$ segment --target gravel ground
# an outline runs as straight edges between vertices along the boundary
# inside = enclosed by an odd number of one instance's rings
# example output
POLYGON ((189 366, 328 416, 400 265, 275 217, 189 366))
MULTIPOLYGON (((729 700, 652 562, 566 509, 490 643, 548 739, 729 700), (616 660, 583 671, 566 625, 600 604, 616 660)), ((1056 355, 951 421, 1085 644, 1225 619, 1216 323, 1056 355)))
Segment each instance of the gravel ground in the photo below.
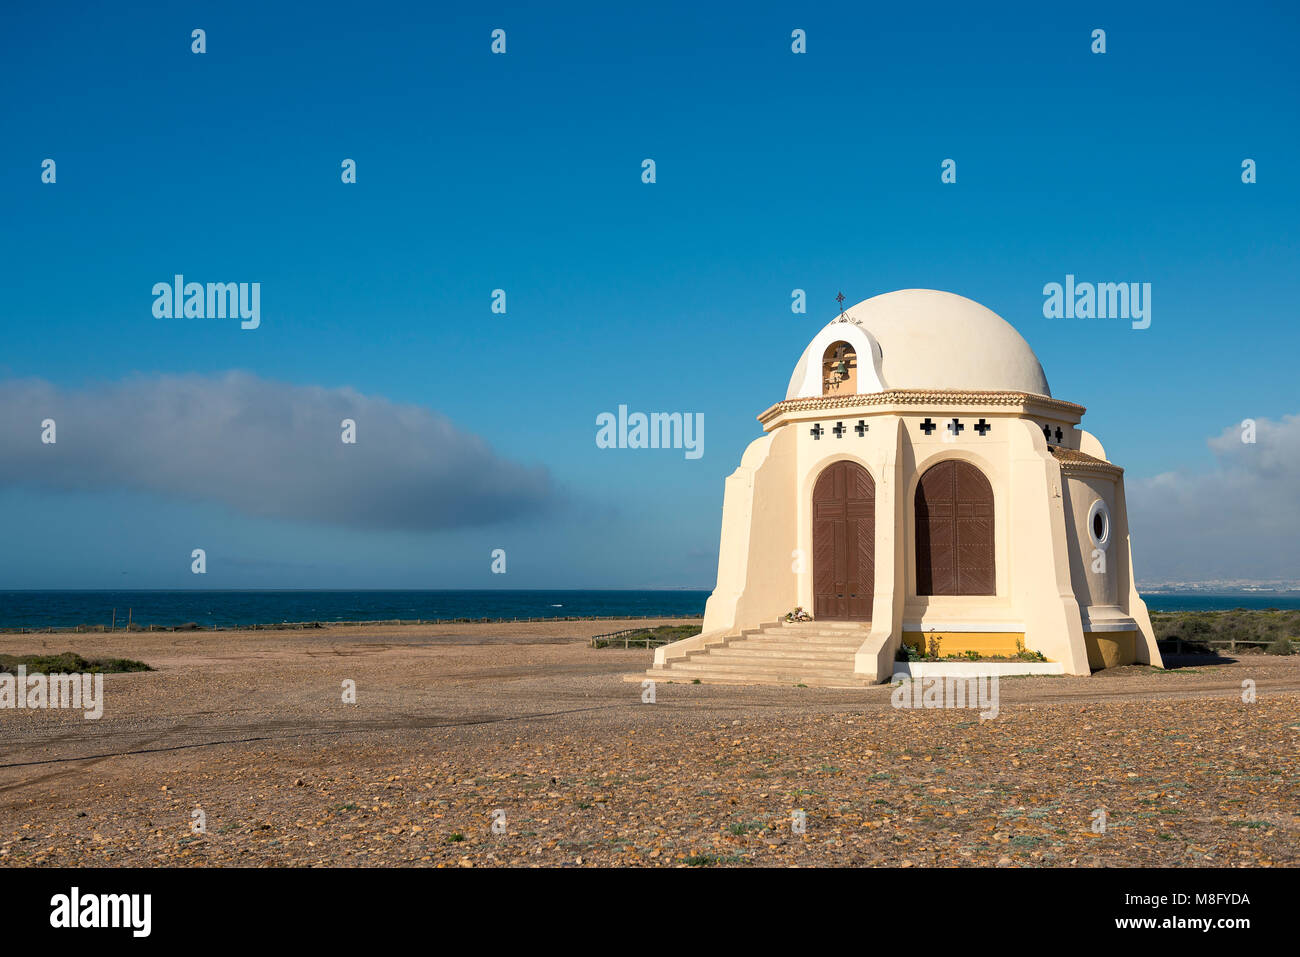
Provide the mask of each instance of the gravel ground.
POLYGON ((106 676, 104 718, 95 722, 65 711, 0 711, 0 865, 435 865, 1047 865, 1294 865, 1300 861, 1300 657, 1247 656, 1208 664, 1185 661, 1168 672, 1129 666, 1087 677, 1004 678, 996 718, 981 721, 976 710, 893 708, 890 687, 849 690, 658 684, 655 703, 642 703, 642 686, 624 679, 650 665, 648 650, 590 649, 587 636, 637 624, 596 621, 445 626, 338 626, 322 630, 0 636, 0 653, 75 651, 88 657, 123 656, 146 660, 156 672, 106 676), (343 682, 356 682, 356 704, 342 702, 343 682), (1255 681, 1257 701, 1242 702, 1244 680, 1255 681))

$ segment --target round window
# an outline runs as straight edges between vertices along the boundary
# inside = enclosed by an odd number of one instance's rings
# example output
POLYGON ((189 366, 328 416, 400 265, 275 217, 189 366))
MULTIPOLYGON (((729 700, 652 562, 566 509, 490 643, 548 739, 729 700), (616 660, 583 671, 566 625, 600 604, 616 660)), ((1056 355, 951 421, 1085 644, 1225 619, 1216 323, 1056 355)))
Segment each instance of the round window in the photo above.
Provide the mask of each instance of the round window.
POLYGON ((1110 528, 1110 518, 1108 509, 1104 501, 1098 499, 1091 506, 1088 518, 1088 532, 1095 546, 1105 548, 1108 543, 1110 528))

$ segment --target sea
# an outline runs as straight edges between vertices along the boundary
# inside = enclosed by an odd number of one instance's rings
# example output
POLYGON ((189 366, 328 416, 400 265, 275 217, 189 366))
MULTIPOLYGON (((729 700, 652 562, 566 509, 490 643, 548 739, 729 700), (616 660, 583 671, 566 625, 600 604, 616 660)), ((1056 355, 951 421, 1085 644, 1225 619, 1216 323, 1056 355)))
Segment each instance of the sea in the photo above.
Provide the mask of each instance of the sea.
POLYGON ((1180 612, 1244 609, 1249 610, 1275 609, 1280 610, 1300 610, 1300 593, 1294 592, 1275 593, 1263 592, 1252 592, 1220 595, 1196 593, 1141 593, 1149 611, 1180 612))
POLYGON ((207 627, 227 627, 288 622, 345 622, 349 621, 550 618, 577 617, 702 617, 709 590, 430 590, 426 591, 336 590, 162 590, 156 591, 34 590, 30 591, 0 591, 0 629, 63 627, 133 624, 171 626, 192 623, 207 627))
MULTIPOLYGON (((0 591, 0 629, 126 624, 173 626, 192 623, 207 627, 227 627, 288 622, 345 622, 349 621, 550 618, 581 617, 702 617, 709 592, 705 590, 251 590, 129 590, 35 590, 27 591, 0 591)), ((1144 596, 1151 611, 1196 611, 1240 608, 1300 610, 1300 593, 1257 593, 1224 595, 1148 593, 1144 596)))

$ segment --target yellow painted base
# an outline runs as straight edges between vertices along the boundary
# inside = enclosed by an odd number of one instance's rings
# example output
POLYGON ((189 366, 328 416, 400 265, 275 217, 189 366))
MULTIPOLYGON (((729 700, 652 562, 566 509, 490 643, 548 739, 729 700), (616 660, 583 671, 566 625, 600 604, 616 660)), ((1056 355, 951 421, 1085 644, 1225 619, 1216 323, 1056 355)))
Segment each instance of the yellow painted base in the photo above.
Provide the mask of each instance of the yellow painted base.
POLYGON ((949 655, 964 654, 969 651, 988 656, 1013 656, 1024 649, 1024 634, 1008 632, 954 632, 937 629, 933 632, 903 632, 903 642, 924 652, 933 651, 941 658, 949 655), (931 643, 937 643, 937 649, 931 649, 931 643))
POLYGON ((1134 663, 1136 659, 1136 631, 1103 633, 1089 632, 1084 635, 1089 668, 1096 670, 1134 663))

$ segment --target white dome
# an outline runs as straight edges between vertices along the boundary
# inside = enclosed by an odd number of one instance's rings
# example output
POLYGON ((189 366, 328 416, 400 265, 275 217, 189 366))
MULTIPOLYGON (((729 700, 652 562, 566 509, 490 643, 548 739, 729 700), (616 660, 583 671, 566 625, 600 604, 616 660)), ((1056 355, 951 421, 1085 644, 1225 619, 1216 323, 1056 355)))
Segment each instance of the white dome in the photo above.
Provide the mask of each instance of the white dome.
POLYGON ((822 395, 822 357, 829 344, 842 340, 852 344, 859 358, 858 393, 903 389, 1010 391, 1051 396, 1043 369, 1032 349, 1015 328, 991 310, 965 297, 938 290, 908 289, 875 296, 845 310, 847 323, 837 317, 819 332, 798 361, 786 398, 822 395), (863 357, 872 356, 870 365, 863 357))

